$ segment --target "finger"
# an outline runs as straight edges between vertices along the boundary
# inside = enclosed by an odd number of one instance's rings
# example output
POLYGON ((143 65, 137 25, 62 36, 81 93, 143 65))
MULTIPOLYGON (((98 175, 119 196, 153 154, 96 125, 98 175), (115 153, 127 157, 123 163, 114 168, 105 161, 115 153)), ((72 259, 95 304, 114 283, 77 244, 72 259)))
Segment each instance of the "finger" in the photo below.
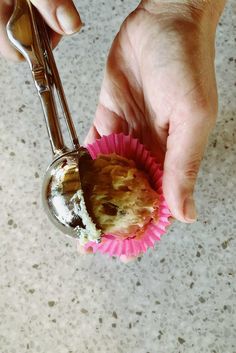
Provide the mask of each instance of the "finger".
POLYGON ((112 134, 110 133, 118 133, 122 132, 124 133, 128 133, 128 126, 126 121, 116 113, 108 108, 104 105, 100 103, 97 108, 95 118, 94 124, 100 136, 112 134))
POLYGON ((154 129, 151 125, 150 129, 149 126, 146 130, 149 128, 148 133, 144 134, 140 140, 146 147, 157 160, 159 164, 163 167, 166 150, 166 147, 167 133, 162 131, 164 130, 162 129, 154 126, 154 129))
POLYGON ((82 26, 82 22, 79 14, 72 0, 30 0, 38 9, 43 16, 48 25, 56 32, 62 35, 66 34, 70 35, 78 31, 82 26))
POLYGON ((96 112, 95 119, 93 125, 90 129, 85 139, 85 145, 92 143, 97 139, 101 137, 102 136, 106 136, 112 133, 121 133, 119 132, 127 133, 128 129, 127 128, 127 123, 120 117, 114 112, 110 110, 100 103, 99 104, 96 112))
POLYGON ((16 50, 15 50, 8 39, 6 28, 7 23, 12 13, 14 6, 14 0, 10 1, 11 0, 4 0, 0 1, 0 54, 6 58, 15 61, 19 61, 23 60, 23 56, 16 50))
POLYGON ((104 135, 108 135, 112 133, 118 133, 122 132, 125 134, 129 134, 139 139, 140 142, 144 144, 154 157, 156 157, 159 163, 163 166, 166 147, 167 131, 161 127, 154 123, 146 126, 148 127, 141 129, 136 133, 131 127, 130 129, 130 124, 116 113, 108 108, 104 104, 99 103, 98 105, 94 122, 94 126, 89 132, 86 138, 86 143, 93 143, 95 140, 94 136, 98 134, 98 138, 104 135), (95 129, 96 133, 94 134, 95 129))
POLYGON ((80 245, 79 241, 77 241, 77 250, 79 254, 84 255, 88 254, 92 254, 93 252, 92 248, 85 249, 84 247, 80 245))
POLYGON ((174 128, 170 126, 170 133, 167 142, 167 150, 164 165, 163 188, 164 194, 168 205, 174 217, 179 220, 184 222, 191 223, 195 221, 197 216, 193 195, 194 188, 199 168, 207 142, 209 133, 213 125, 205 115, 200 118, 198 117, 189 119, 189 121, 180 123, 176 126, 174 128))
POLYGON ((93 125, 90 129, 85 139, 84 144, 85 146, 94 142, 95 142, 95 140, 100 138, 101 137, 98 132, 94 125, 93 125))
POLYGON ((138 258, 134 256, 131 256, 121 255, 120 258, 119 258, 122 263, 127 264, 131 262, 133 262, 138 258))
POLYGON ((48 30, 51 42, 51 45, 53 49, 57 46, 60 41, 62 37, 61 35, 55 32, 51 29, 48 26, 48 30))

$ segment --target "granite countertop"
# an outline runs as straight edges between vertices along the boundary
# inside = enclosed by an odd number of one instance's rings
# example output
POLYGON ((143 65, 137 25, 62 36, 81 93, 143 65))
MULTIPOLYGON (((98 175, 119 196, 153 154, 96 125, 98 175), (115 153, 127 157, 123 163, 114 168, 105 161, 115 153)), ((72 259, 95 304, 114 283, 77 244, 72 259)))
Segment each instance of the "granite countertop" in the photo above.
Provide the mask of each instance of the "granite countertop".
MULTIPOLYGON (((193 225, 175 223, 153 251, 149 251, 136 262, 125 265, 114 259, 99 255, 83 256, 77 254, 75 242, 65 237, 51 225, 43 210, 41 200, 41 189, 44 172, 51 158, 50 148, 39 103, 27 64, 15 65, 0 58, 0 141, 1 159, 0 198, 0 353, 86 353, 196 353, 236 353, 236 347, 236 178, 236 140, 235 131, 236 109, 236 12, 235 1, 230 0, 218 27, 216 68, 220 100, 219 119, 210 140, 199 178, 196 194, 200 219, 193 225)), ((81 34, 64 39, 56 51, 56 57, 77 129, 82 140, 85 135, 94 114, 108 48, 123 19, 136 5, 137 1, 126 0, 117 2, 89 1, 82 0, 78 2, 85 25, 81 34)))

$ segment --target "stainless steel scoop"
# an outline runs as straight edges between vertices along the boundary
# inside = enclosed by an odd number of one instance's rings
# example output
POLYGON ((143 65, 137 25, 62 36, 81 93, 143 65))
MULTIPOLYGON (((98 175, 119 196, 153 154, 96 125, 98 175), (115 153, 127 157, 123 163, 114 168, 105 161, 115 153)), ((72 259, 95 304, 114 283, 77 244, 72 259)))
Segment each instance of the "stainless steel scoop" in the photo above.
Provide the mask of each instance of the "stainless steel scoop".
POLYGON ((47 214, 56 226, 60 228, 63 232, 73 237, 78 237, 78 227, 87 228, 78 213, 78 208, 83 197, 80 174, 80 167, 84 159, 90 158, 86 149, 80 146, 69 110, 60 78, 53 55, 45 22, 37 10, 29 0, 17 0, 15 3, 15 10, 7 25, 7 32, 10 40, 16 48, 25 58, 29 64, 42 106, 44 114, 54 159, 47 169, 43 185, 43 201, 47 214), (65 146, 60 125, 59 120, 55 97, 55 91, 57 93, 72 142, 73 147, 69 149, 65 146))

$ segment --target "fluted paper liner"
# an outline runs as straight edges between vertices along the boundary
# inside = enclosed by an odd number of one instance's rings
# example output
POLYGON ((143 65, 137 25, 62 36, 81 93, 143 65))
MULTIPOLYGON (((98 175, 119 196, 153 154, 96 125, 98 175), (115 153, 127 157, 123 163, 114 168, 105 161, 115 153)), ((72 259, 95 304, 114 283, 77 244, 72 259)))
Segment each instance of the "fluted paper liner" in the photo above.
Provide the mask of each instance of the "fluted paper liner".
POLYGON ((166 232, 166 228, 170 223, 168 219, 171 215, 163 195, 162 186, 162 177, 163 173, 160 164, 158 164, 155 158, 151 156, 150 152, 136 139, 130 136, 131 135, 118 134, 112 134, 108 136, 104 136, 100 139, 96 140, 93 144, 89 144, 87 147, 90 154, 93 159, 96 159, 99 154, 108 154, 115 153, 128 159, 134 160, 136 166, 147 173, 152 181, 154 189, 156 190, 159 195, 160 202, 159 207, 159 215, 157 223, 151 220, 142 236, 138 239, 131 235, 128 239, 118 239, 110 234, 103 234, 101 243, 89 242, 85 245, 85 249, 91 248, 95 252, 106 253, 112 256, 119 256, 123 255, 130 256, 137 256, 142 253, 146 252, 148 248, 153 248, 156 242, 160 240, 161 236, 166 232))

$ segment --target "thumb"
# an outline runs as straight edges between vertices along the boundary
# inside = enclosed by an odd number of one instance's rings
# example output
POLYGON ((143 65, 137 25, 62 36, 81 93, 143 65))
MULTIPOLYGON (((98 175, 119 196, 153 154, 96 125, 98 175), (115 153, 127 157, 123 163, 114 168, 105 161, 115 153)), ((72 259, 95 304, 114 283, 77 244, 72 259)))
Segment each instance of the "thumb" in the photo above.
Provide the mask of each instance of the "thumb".
POLYGON ((16 61, 23 60, 23 56, 16 50, 14 48, 10 43, 7 35, 6 28, 7 22, 8 22, 14 8, 14 0, 1 0, 0 3, 0 54, 6 58, 12 60, 16 61))
POLYGON ((69 35, 79 31, 82 26, 83 25, 78 12, 72 0, 31 0, 32 4, 36 6, 40 12, 49 26, 56 32, 62 35, 67 34, 69 35))
POLYGON ((197 216, 193 195, 194 188, 198 172, 212 125, 208 118, 199 120, 199 116, 195 121, 192 118, 190 121, 178 124, 174 128, 170 125, 170 132, 167 141, 167 150, 164 164, 163 187, 164 194, 168 205, 174 217, 180 221, 188 223, 192 223, 196 220, 197 216))

